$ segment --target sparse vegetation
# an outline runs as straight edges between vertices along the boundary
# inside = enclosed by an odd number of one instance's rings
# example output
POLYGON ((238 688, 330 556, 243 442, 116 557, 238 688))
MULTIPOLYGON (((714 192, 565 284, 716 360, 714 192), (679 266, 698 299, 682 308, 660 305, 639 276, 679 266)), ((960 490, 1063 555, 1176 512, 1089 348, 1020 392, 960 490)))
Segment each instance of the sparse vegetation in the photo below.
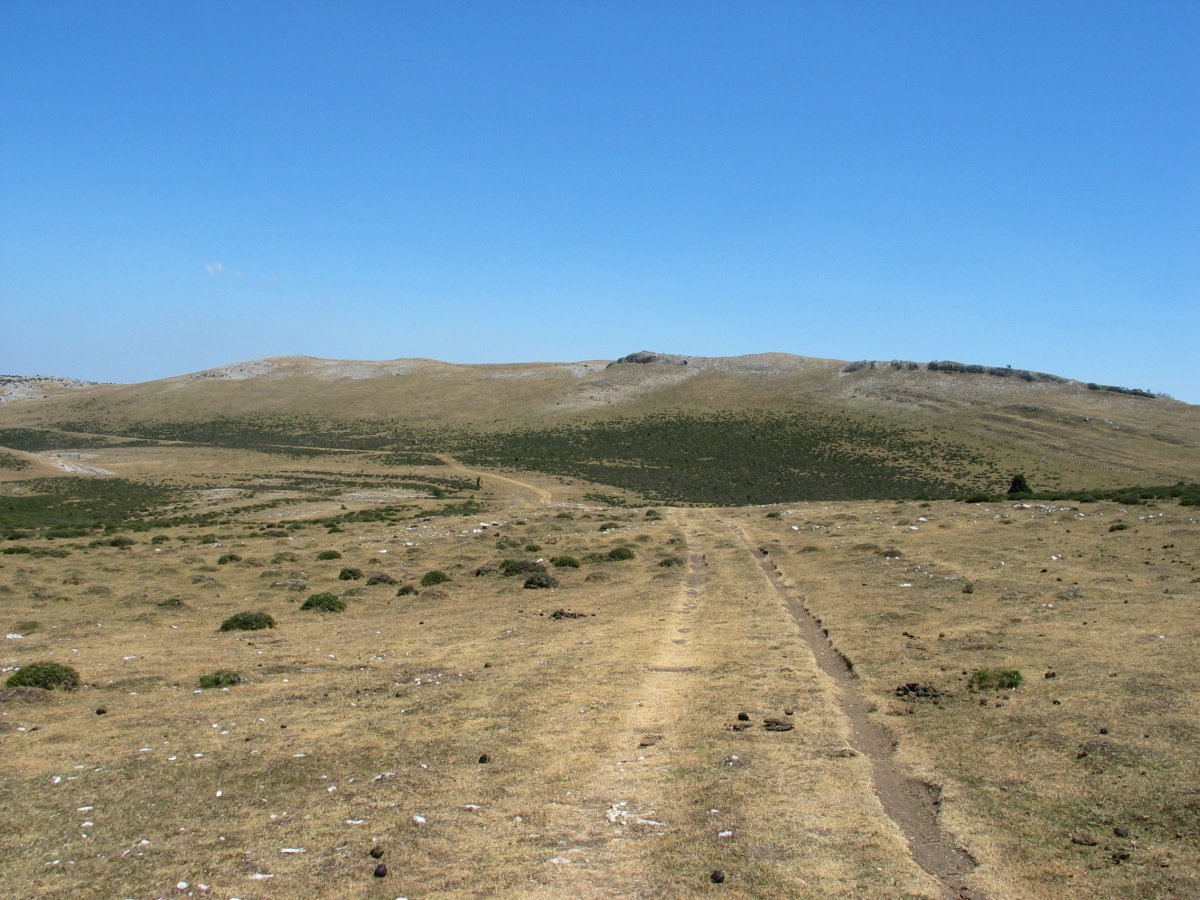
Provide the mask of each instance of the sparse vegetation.
POLYGON ((59 689, 64 690, 73 690, 81 684, 79 673, 72 667, 64 664, 42 661, 23 666, 6 680, 6 686, 12 688, 26 687, 47 690, 59 689))
POLYGON ((197 683, 201 689, 216 689, 234 686, 242 682, 240 674, 235 671, 226 669, 220 669, 211 673, 200 676, 197 683))
POLYGON ((220 556, 217 561, 218 565, 223 565, 241 561, 242 557, 238 553, 229 552, 231 553, 226 553, 220 556))
POLYGON ((968 688, 973 691, 1003 690, 1015 689, 1023 683, 1023 678, 1019 670, 1009 669, 995 669, 986 668, 976 670, 971 674, 967 682, 968 688))
POLYGON ((269 629, 274 628, 275 624, 274 618, 264 612, 240 612, 228 618, 221 625, 219 631, 249 631, 269 629))
POLYGON ((441 570, 432 570, 425 573, 422 577, 420 583, 422 587, 429 587, 445 583, 451 581, 451 577, 441 570))
POLYGON ((569 555, 562 555, 551 558, 550 562, 557 568, 580 568, 580 561, 574 557, 569 555))
POLYGON ((327 560, 342 559, 342 554, 336 550, 326 550, 317 554, 316 559, 322 561, 327 560))
POLYGON ((361 569, 354 567, 344 567, 339 573, 338 578, 343 581, 358 580, 363 578, 363 573, 361 569))
POLYGON ((499 568, 500 573, 505 576, 527 575, 535 573, 541 573, 546 571, 545 566, 541 563, 534 560, 522 560, 506 559, 501 561, 499 568))
POLYGON ((346 603, 331 592, 321 592, 310 595, 301 606, 300 610, 315 610, 332 613, 341 612, 346 609, 346 603))
POLYGON ((608 552, 606 556, 609 561, 625 561, 635 558, 635 551, 631 548, 622 546, 614 548, 608 552))
POLYGON ((538 572, 531 575, 525 580, 523 585, 525 589, 545 589, 558 587, 559 583, 557 579, 545 572, 538 572))

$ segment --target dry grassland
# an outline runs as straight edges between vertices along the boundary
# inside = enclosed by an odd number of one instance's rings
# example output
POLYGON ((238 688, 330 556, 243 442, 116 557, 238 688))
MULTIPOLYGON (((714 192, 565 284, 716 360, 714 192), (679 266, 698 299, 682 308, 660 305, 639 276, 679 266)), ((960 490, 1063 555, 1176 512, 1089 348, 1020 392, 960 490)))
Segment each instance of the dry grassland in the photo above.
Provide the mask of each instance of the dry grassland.
POLYGON ((299 503, 236 524, 141 533, 127 549, 68 541, 69 557, 0 556, 0 616, 3 670, 47 659, 77 667, 86 686, 70 693, 23 690, 0 694, 0 871, 8 896, 45 897, 563 897, 940 897, 948 886, 923 869, 872 787, 876 761, 856 750, 841 687, 821 669, 784 601, 788 591, 804 603, 855 667, 857 690, 897 742, 896 761, 940 790, 944 839, 967 848, 980 865, 965 881, 978 897, 1190 896, 1200 893, 1197 762, 1197 513, 1169 504, 1153 509, 851 503, 737 510, 597 510, 572 502, 584 490, 516 476, 482 473, 489 508, 479 517, 305 528, 264 537, 263 526, 304 515, 299 503), (481 565, 568 555, 584 560, 579 568, 548 566, 560 586, 538 591, 481 565), (1015 691, 971 693, 964 672, 991 666, 1021 669, 1026 682, 1015 691), (276 619, 271 631, 218 632, 228 615, 261 609, 276 619), (326 590, 344 598, 345 613, 301 611, 304 598, 326 590), (229 689, 198 689, 200 675, 234 669, 245 679, 229 689), (908 681, 938 688, 938 698, 900 699, 893 690, 908 681), (338 579, 346 567, 392 576, 394 585, 338 579), (585 560, 620 546, 635 551, 630 560, 585 560), (780 574, 773 582, 751 550, 761 545, 780 574), (421 588, 422 575, 437 568, 451 580, 421 588), (769 732, 768 717, 795 727, 769 732), (1071 843, 1086 831, 1096 846, 1071 843))

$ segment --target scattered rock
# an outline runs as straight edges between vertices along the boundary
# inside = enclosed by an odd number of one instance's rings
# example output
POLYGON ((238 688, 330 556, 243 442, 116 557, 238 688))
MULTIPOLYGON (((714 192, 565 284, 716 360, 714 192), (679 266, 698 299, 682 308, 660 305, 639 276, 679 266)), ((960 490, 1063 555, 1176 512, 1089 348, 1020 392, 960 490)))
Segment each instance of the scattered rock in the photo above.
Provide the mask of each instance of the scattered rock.
POLYGON ((785 732, 794 729, 794 724, 784 719, 774 718, 765 718, 763 728, 768 731, 775 732, 785 732))
POLYGON ((742 711, 737 714, 737 720, 742 722, 746 722, 750 721, 750 717, 748 713, 744 711, 742 711))
POLYGON ((942 691, 931 685, 921 685, 917 683, 907 683, 897 687, 894 692, 896 696, 906 699, 935 699, 942 696, 942 691))
POLYGON ((1127 828, 1122 826, 1118 826, 1113 829, 1114 836, 1124 839, 1130 838, 1130 830, 1127 828))
POLYGON ((660 742, 662 739, 662 734, 650 734, 643 736, 639 744, 639 748, 645 748, 653 746, 660 742))
POLYGON ((720 884, 724 882, 725 878, 725 873, 720 868, 712 871, 710 878, 711 882, 715 884, 720 884))
POLYGON ((1071 833, 1070 839, 1073 844, 1084 846, 1097 846, 1099 842, 1095 837, 1088 833, 1084 832, 1071 833))
POLYGON ((481 764, 485 764, 490 763, 491 759, 490 755, 487 753, 482 753, 477 761, 481 764))
POLYGON ((374 873, 374 877, 379 878, 387 877, 388 871, 386 864, 380 862, 375 868, 374 873))
POLYGON ((370 856, 375 859, 380 859, 384 854, 384 850, 381 846, 375 845, 369 852, 370 856))

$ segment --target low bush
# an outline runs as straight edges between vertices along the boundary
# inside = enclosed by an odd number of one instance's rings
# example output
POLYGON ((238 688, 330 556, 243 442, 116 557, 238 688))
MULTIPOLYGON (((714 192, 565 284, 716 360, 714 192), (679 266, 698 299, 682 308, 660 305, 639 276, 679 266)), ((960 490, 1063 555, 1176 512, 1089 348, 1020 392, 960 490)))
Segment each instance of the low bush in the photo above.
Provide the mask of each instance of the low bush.
POLYGON ((1130 527, 1128 523, 1121 521, 1111 524, 1108 530, 1111 533, 1126 530, 1130 527))
POLYGON ((539 572, 531 575, 526 579, 523 585, 525 589, 545 589, 558 587, 559 583, 557 579, 545 572, 539 572))
POLYGON ((270 615, 263 612, 242 612, 227 618, 220 626, 220 631, 250 631, 274 628, 275 622, 270 615))
POLYGON ((330 560, 342 558, 342 554, 336 550, 327 550, 319 553, 316 557, 317 560, 330 560))
POLYGON ((658 566, 665 568, 677 567, 685 565, 686 561, 681 556, 672 555, 661 560, 658 564, 658 566))
POLYGON ((417 595, 418 593, 415 587, 411 584, 405 584, 400 587, 397 592, 398 597, 417 595))
POLYGON ((534 543, 529 543, 524 548, 526 552, 535 553, 539 552, 542 548, 540 544, 534 543))
POLYGON ((553 558, 549 561, 556 567, 561 568, 579 568, 580 564, 579 560, 572 556, 568 555, 562 555, 553 558))
POLYGON ((177 597, 173 597, 164 600, 156 604, 158 607, 165 608, 178 608, 184 606, 183 601, 177 597))
POLYGON ((211 689, 228 687, 241 683, 242 679, 239 673, 231 670, 221 669, 202 676, 198 679, 199 687, 203 689, 211 689))
POLYGON ((198 540, 200 544, 213 544, 218 543, 219 540, 217 535, 212 533, 201 536, 198 540))
POLYGON ((331 592, 322 592, 310 595, 300 608, 302 610, 316 610, 326 612, 340 612, 345 610, 346 603, 331 592))
POLYGON ((11 688, 28 687, 49 690, 55 689, 72 690, 80 686, 80 678, 78 672, 70 666, 52 662, 35 662, 22 667, 7 679, 6 686, 11 688))
POLYGON ((367 578, 366 584, 370 586, 382 584, 392 585, 397 583, 396 579, 389 574, 380 572, 381 573, 374 573, 367 578))
POLYGON ((341 569, 338 576, 339 580, 348 581, 361 579, 363 576, 361 569, 353 567, 348 567, 341 569))
POLYGON ((609 551, 606 558, 611 561, 623 561, 635 558, 635 554, 632 548, 626 547, 616 547, 609 551))
POLYGON ((546 571, 545 566, 541 563, 534 560, 518 560, 506 559, 501 562, 499 567, 501 574, 506 576, 527 575, 546 571))
POLYGON ((451 580, 450 576, 440 570, 431 570, 423 575, 420 584, 424 587, 428 587, 448 582, 451 580))
POLYGON ((231 552, 222 555, 217 561, 218 565, 222 565, 234 562, 239 562, 243 558, 239 555, 231 552))
POLYGON ((620 523, 611 521, 610 521, 599 524, 598 529, 599 531, 604 532, 620 528, 620 523))
POLYGON ((967 685, 971 691, 1013 689, 1019 687, 1023 681, 1023 677, 1018 670, 1002 669, 980 669, 975 671, 970 675, 967 685))

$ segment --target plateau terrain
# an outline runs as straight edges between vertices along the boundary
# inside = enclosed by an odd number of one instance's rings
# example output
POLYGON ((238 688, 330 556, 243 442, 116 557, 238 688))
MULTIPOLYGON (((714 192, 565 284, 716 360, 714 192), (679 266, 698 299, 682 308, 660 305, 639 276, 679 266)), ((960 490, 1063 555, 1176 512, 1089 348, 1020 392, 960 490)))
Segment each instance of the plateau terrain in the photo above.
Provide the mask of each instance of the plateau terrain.
POLYGON ((0 379, 0 695, 0 874, 9 897, 915 897, 930 898, 1191 897, 1200 885, 1200 408, 1148 392, 1033 372, 941 362, 846 362, 776 354, 714 359, 643 352, 612 361, 491 365, 273 357, 131 386, 12 376, 0 379))

